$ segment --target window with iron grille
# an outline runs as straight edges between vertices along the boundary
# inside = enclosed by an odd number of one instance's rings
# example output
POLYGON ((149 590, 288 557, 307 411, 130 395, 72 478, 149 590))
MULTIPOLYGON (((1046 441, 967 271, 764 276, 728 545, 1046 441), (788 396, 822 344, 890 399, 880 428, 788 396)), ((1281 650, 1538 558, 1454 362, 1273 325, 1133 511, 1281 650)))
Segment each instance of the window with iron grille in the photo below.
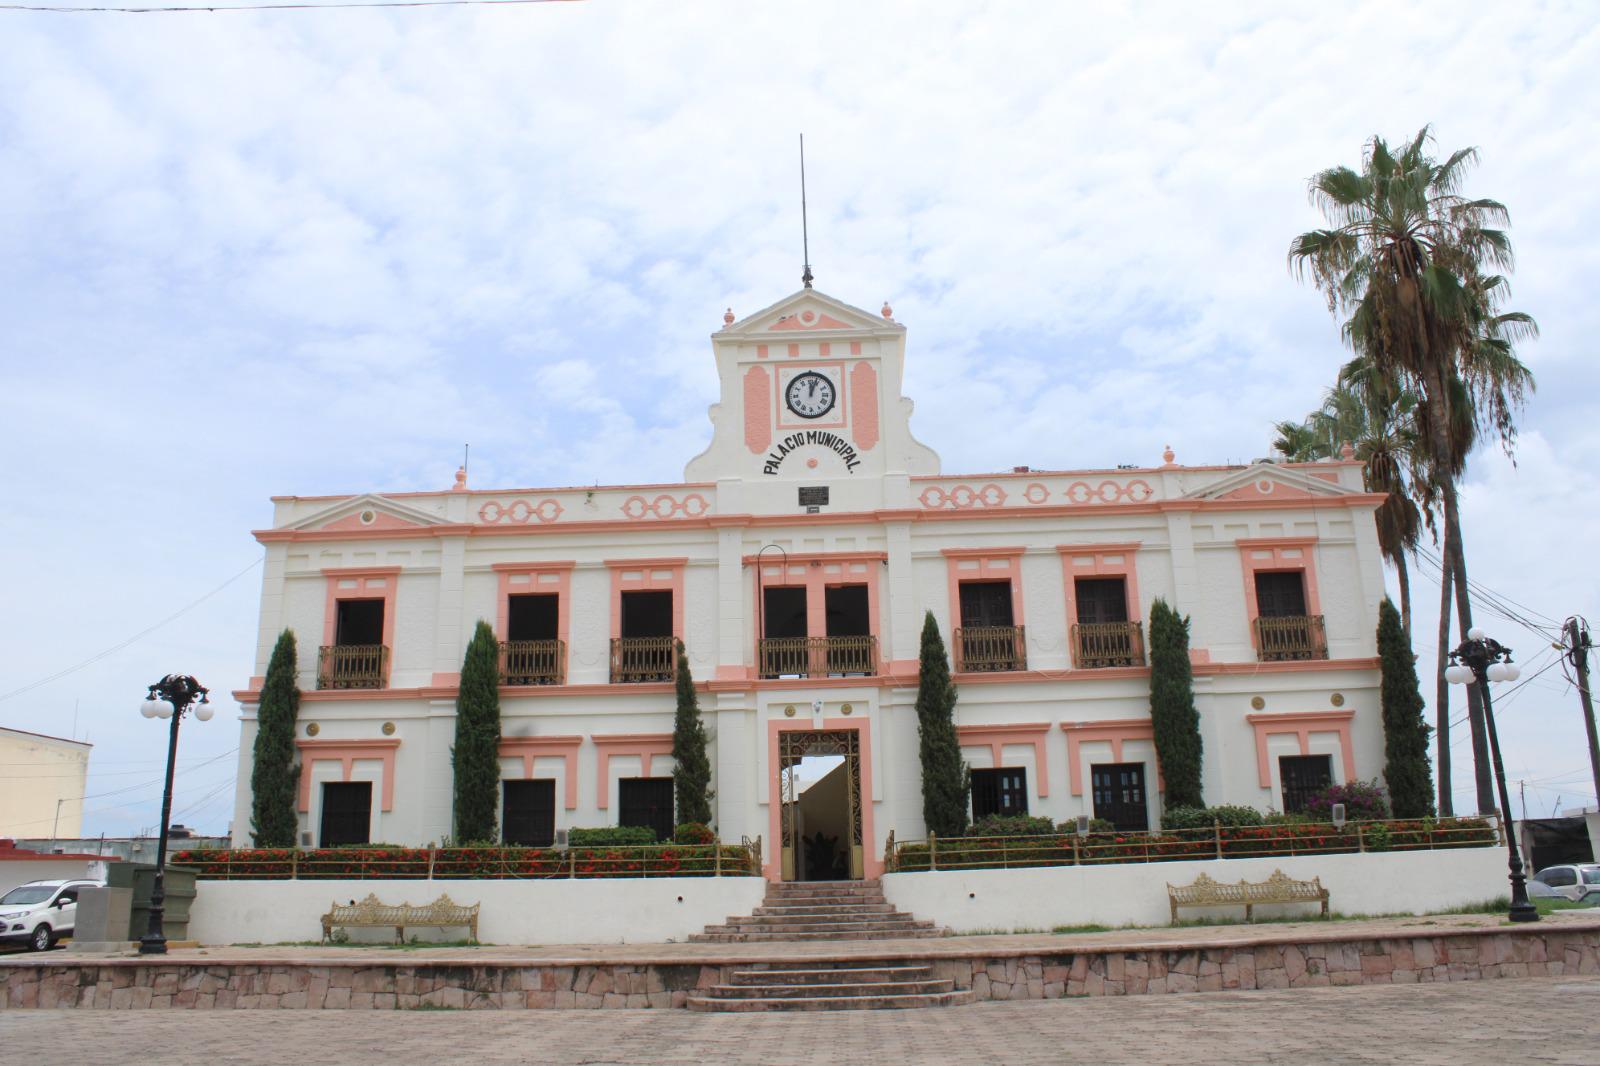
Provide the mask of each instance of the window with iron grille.
POLYGON ((974 821, 993 815, 1000 816, 1027 815, 1026 768, 1006 768, 971 770, 971 795, 974 821))
POLYGON ((1305 810, 1309 800, 1332 783, 1332 755, 1280 756, 1279 763, 1280 775, 1285 813, 1300 813, 1305 810))
POLYGON ((502 840, 507 845, 546 847, 554 843, 555 823, 555 780, 551 779, 503 780, 502 840))
POLYGON ((658 840, 671 841, 674 830, 674 794, 673 777, 651 777, 647 778, 624 778, 619 781, 619 826, 646 826, 655 830, 658 840))

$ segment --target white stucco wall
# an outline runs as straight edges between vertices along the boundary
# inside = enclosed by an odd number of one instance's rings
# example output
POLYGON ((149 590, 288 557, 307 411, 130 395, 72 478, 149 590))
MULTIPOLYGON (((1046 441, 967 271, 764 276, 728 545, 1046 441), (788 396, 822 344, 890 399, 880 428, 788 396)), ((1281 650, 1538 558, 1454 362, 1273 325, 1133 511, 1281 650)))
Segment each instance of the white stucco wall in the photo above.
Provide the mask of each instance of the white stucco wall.
MULTIPOLYGON (((764 896, 766 881, 755 877, 639 878, 552 880, 439 880, 201 881, 190 912, 190 936, 204 944, 277 943, 320 939, 320 918, 336 902, 344 903, 374 894, 385 903, 428 904, 444 893, 459 904, 480 904, 479 939, 485 943, 524 945, 578 943, 661 943, 679 941, 733 915, 749 914, 764 896)), ((418 928, 406 932, 423 940, 456 939, 466 935, 459 929, 418 928)), ((392 930, 354 931, 351 939, 392 940, 392 930)))
MULTIPOLYGON (((1263 880, 1278 868, 1295 879, 1319 878, 1330 894, 1330 909, 1347 914, 1425 913, 1508 895, 1505 851, 1497 846, 1443 851, 1281 857, 1002 870, 946 871, 888 874, 883 879, 886 898, 900 909, 958 932, 1047 930, 1064 925, 1165 925, 1171 920, 1166 884, 1189 885, 1202 871, 1218 881, 1263 880)), ((1242 916, 1242 907, 1212 910, 1184 908, 1179 917, 1242 916)), ((1258 908, 1258 915, 1316 913, 1310 905, 1258 908)))
POLYGON ((104 880, 107 865, 106 861, 94 859, 51 857, 36 859, 0 859, 0 896, 15 887, 32 881, 62 879, 104 880))

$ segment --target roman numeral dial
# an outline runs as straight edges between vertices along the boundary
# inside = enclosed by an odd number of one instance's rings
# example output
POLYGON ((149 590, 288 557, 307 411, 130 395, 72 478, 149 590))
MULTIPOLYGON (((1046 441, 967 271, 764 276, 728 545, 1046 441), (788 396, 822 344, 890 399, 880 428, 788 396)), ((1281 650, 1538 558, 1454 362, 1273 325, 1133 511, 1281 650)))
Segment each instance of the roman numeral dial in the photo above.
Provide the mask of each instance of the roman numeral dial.
POLYGON ((835 386, 829 378, 817 372, 809 371, 795 376, 788 384, 785 390, 785 401, 791 411, 802 418, 813 419, 821 417, 833 409, 837 398, 835 386))

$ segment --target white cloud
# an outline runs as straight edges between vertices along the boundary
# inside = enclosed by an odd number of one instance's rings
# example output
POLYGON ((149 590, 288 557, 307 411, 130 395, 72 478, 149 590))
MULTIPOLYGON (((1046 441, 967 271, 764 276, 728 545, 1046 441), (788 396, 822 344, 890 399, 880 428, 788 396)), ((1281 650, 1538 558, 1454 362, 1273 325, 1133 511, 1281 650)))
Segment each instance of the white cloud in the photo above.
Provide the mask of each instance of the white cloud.
MULTIPOLYGON (((800 262, 794 135, 807 132, 813 265, 824 290, 869 309, 887 297, 911 331, 907 389, 917 402, 916 430, 956 469, 1149 462, 1170 442, 1185 462, 1248 458, 1266 450, 1270 422, 1312 408, 1343 354, 1319 297, 1285 271, 1289 237, 1316 224, 1304 183, 1315 169, 1357 159, 1363 139, 1436 123, 1442 148, 1478 143, 1484 162, 1471 187, 1511 205, 1520 260, 1515 303, 1539 315, 1544 337, 1524 353, 1541 377, 1516 471, 1490 455, 1476 461, 1466 503, 1474 573, 1552 613, 1600 609, 1562 544, 1592 542, 1593 338, 1600 139, 1600 34, 1579 9, 1143 5, 1134 9, 817 4, 802 8, 566 5, 481 9, 73 18, 8 14, 0 40, 0 410, 8 446, 5 587, 26 609, 0 614, 0 638, 18 679, 35 678, 124 637, 247 562, 271 493, 443 487, 471 440, 474 485, 673 479, 705 442, 715 386, 706 339, 726 305, 744 315, 797 287, 800 262)), ((148 732, 120 711, 158 673, 181 666, 229 688, 249 676, 255 594, 237 587, 155 638, 0 710, 6 723, 57 730, 77 696, 100 737, 142 752, 148 732)), ((219 722, 185 740, 185 751, 213 755, 233 742, 219 722)), ((1532 770, 1564 770, 1561 745, 1524 756, 1532 770)))

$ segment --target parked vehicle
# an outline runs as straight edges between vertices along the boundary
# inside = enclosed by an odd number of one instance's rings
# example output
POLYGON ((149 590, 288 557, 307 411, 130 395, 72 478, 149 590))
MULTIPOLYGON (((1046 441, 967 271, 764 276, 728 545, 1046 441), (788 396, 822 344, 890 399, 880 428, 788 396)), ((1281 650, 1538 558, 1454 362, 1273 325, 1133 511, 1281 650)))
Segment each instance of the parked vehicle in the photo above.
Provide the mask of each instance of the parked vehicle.
POLYGON ((1570 864, 1547 867, 1535 874, 1529 882, 1530 891, 1535 882, 1551 890, 1547 894, 1575 901, 1586 901, 1590 899, 1600 902, 1600 863, 1570 864))
POLYGON ((52 946, 62 937, 70 937, 74 929, 78 894, 84 888, 103 887, 102 883, 89 880, 40 880, 21 885, 0 897, 0 942, 25 942, 31 950, 42 951, 52 946))

